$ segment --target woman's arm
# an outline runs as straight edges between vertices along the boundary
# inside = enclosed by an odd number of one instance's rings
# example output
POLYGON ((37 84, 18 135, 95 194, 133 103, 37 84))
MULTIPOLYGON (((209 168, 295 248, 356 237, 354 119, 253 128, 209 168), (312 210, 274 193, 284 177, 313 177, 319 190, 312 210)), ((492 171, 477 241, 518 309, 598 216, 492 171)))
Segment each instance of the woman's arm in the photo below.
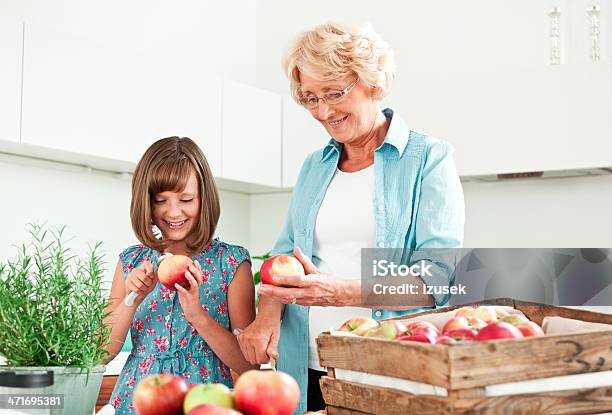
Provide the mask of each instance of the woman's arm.
MULTIPOLYGON (((241 350, 236 337, 232 332, 223 327, 210 315, 199 307, 193 315, 185 315, 200 335, 208 344, 221 361, 239 374, 251 369, 255 369, 260 366, 251 364, 246 360, 241 350)), ((228 307, 231 329, 242 329, 248 326, 255 318, 254 285, 249 262, 245 261, 238 267, 228 288, 228 307)), ((197 283, 194 279, 193 283, 197 283)))

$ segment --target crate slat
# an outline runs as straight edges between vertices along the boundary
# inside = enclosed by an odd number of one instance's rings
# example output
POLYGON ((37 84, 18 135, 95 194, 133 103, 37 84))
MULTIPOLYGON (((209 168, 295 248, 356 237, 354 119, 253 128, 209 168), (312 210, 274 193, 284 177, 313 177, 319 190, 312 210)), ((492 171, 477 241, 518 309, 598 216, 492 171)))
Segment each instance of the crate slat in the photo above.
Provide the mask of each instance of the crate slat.
POLYGON ((414 395, 406 392, 323 377, 320 383, 325 400, 330 406, 344 409, 350 412, 329 412, 327 413, 403 415, 475 414, 484 415, 513 414, 538 415, 570 415, 600 413, 612 410, 612 387, 583 389, 552 392, 476 398, 437 397, 429 395, 414 395))

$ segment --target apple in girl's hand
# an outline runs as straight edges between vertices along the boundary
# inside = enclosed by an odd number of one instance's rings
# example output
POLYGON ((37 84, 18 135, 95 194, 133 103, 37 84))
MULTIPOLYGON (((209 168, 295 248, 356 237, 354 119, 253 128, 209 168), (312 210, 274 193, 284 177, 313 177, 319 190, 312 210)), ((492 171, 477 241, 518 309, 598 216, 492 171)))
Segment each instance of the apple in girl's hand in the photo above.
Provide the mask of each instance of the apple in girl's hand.
POLYGON ((347 320, 339 329, 339 331, 351 332, 352 333, 361 336, 363 335, 371 329, 379 326, 379 323, 375 320, 371 318, 365 317, 357 317, 347 320))
POLYGON ((188 389, 187 383, 179 376, 167 374, 157 374, 146 377, 139 382, 136 387, 133 394, 133 400, 139 415, 170 415, 181 414, 183 409, 183 401, 188 389))
POLYGON ((272 277, 277 275, 286 276, 304 276, 305 272, 303 267, 299 260, 290 255, 284 254, 280 254, 271 257, 264 261, 260 269, 260 278, 262 283, 276 285, 280 285, 273 281, 272 277))
POLYGON ((185 412, 185 414, 190 415, 241 415, 241 413, 231 409, 211 404, 203 404, 195 407, 189 412, 185 412))
POLYGON ((543 336, 545 335, 543 330, 537 323, 530 321, 524 322, 515 326, 521 331, 524 337, 543 336))
POLYGON ((189 287, 189 283, 184 274, 193 262, 189 257, 182 255, 173 255, 163 254, 168 256, 164 257, 158 264, 157 275, 161 283, 167 287, 175 290, 174 284, 177 283, 187 288, 189 287))
POLYGON ((476 341, 482 341, 502 339, 511 339, 522 338, 524 337, 520 330, 516 327, 511 324, 504 322, 494 322, 481 329, 476 337, 476 341))
POLYGON ((234 409, 234 403, 233 398, 229 388, 223 384, 219 383, 209 383, 205 384, 200 384, 189 390, 184 400, 183 406, 184 413, 189 413, 191 410, 199 405, 206 404, 211 404, 227 408, 234 409))
POLYGON ((234 399, 239 411, 245 414, 252 415, 291 415, 297 407, 300 399, 300 390, 298 385, 294 378, 287 374, 279 371, 268 371, 250 370, 240 375, 234 386, 234 399))

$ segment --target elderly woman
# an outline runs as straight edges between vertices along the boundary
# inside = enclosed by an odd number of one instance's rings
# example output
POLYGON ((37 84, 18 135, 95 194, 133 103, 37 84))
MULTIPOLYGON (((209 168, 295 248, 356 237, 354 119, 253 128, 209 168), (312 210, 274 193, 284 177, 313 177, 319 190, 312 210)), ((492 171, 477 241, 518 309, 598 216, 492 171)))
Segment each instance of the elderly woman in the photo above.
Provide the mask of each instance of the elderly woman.
MULTIPOLYGON (((272 253, 292 253, 303 263, 307 276, 279 276, 275 285, 263 285, 260 290, 261 299, 257 319, 238 336, 242 351, 251 363, 265 363, 278 355, 277 367, 296 378, 303 393, 297 413, 324 407, 318 382, 323 373, 318 361, 314 339, 323 331, 339 326, 347 319, 360 316, 382 319, 414 311, 415 305, 428 306, 440 305, 448 301, 448 295, 429 295, 423 292, 410 297, 410 305, 380 307, 370 306, 361 295, 361 248, 400 248, 408 252, 429 248, 452 248, 461 246, 463 237, 464 210, 462 189, 452 157, 452 149, 449 144, 410 129, 393 109, 381 109, 379 102, 389 93, 395 70, 392 52, 384 41, 369 27, 348 27, 328 23, 301 34, 287 52, 283 62, 293 96, 332 137, 327 146, 309 155, 302 167, 294 192, 284 228, 272 253)), ((426 277, 422 275, 411 277, 413 283, 449 286, 452 276, 445 272, 426 277)))

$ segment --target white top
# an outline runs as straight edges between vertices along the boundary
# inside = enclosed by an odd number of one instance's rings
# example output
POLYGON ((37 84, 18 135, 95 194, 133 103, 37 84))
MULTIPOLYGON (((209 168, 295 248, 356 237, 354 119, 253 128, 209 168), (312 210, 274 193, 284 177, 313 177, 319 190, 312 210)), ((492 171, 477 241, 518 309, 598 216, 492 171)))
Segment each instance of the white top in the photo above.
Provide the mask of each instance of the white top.
MULTIPOLYGON (((326 192, 318 213, 314 231, 313 255, 321 259, 319 267, 320 271, 342 279, 361 279, 361 248, 374 248, 375 238, 375 224, 373 202, 374 174, 374 165, 356 172, 346 173, 337 169, 326 192)), ((348 319, 361 316, 371 317, 371 310, 366 308, 352 307, 324 307, 312 306, 309 312, 309 369, 324 370, 319 364, 315 339, 322 332, 337 328, 348 319)))

